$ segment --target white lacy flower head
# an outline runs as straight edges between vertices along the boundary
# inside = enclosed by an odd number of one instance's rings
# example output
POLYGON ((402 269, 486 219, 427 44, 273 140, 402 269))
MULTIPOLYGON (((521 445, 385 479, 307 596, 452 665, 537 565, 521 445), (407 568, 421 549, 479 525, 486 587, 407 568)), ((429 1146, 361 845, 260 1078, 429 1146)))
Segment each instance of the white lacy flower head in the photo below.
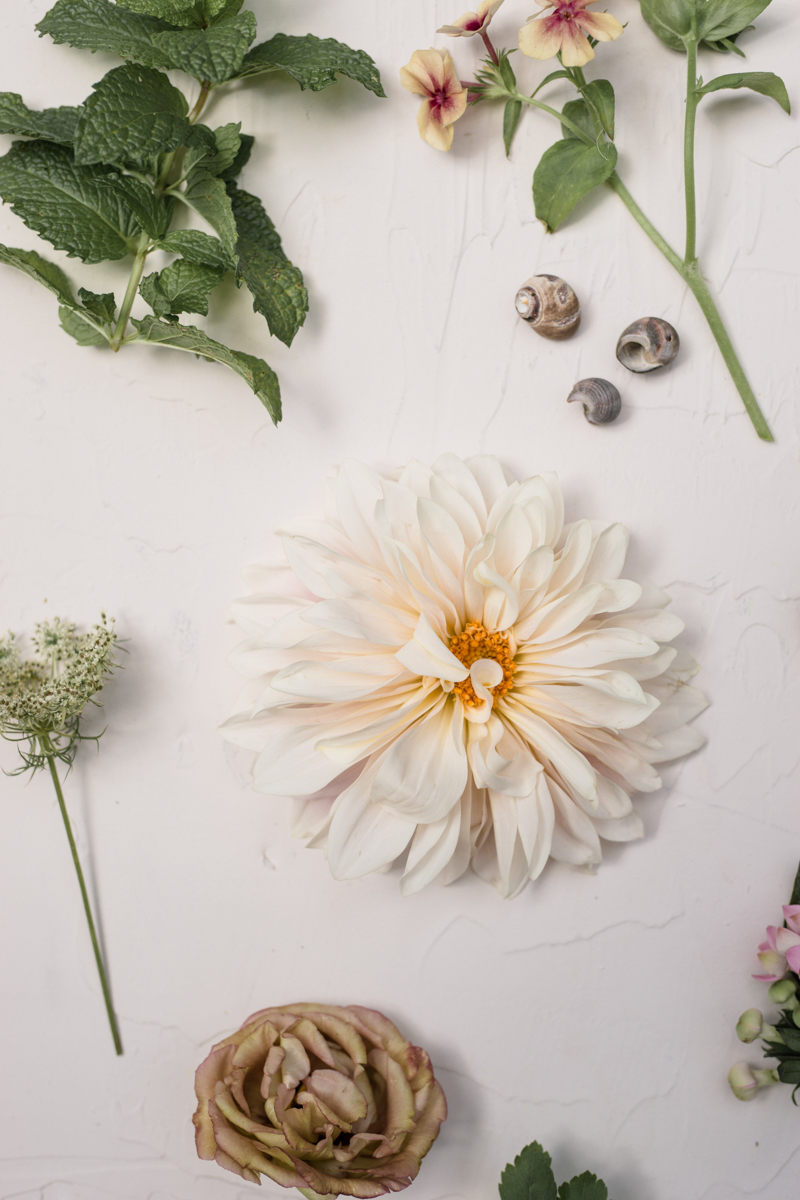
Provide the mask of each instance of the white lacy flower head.
POLYGON ((705 699, 686 683, 698 667, 668 644, 684 629, 680 619, 666 612, 666 594, 620 577, 629 539, 624 527, 583 520, 564 526, 561 490, 552 473, 516 482, 491 455, 462 460, 448 453, 429 468, 416 461, 387 478, 357 462, 346 460, 327 483, 325 520, 299 519, 283 529, 286 563, 247 568, 253 594, 233 604, 234 617, 250 636, 231 657, 234 667, 249 679, 234 714, 221 728, 226 739, 257 752, 253 786, 262 793, 293 798, 293 833, 326 850, 333 877, 349 879, 382 869, 406 854, 400 890, 407 895, 436 880, 447 885, 471 867, 505 896, 513 896, 540 874, 548 858, 581 866, 601 861, 601 840, 625 841, 642 836, 641 820, 631 805, 631 792, 652 792, 662 785, 655 765, 697 750, 704 739, 686 723, 705 707, 705 699))

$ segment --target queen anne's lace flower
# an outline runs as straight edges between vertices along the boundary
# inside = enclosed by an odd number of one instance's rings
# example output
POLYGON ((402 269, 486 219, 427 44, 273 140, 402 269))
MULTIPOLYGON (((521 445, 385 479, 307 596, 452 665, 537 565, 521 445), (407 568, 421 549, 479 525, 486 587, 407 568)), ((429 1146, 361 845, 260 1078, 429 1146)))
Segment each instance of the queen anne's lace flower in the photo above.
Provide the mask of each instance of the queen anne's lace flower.
POLYGON ((564 527, 561 491, 553 474, 517 482, 489 455, 463 461, 445 454, 430 469, 415 461, 388 479, 358 463, 346 461, 328 483, 325 520, 297 520, 282 530, 287 563, 247 569, 253 595, 234 603, 234 616, 251 637, 233 654, 233 665, 251 680, 221 732, 231 741, 257 751, 253 783, 260 793, 295 797, 292 832, 326 849, 333 876, 347 880, 382 868, 408 851, 400 889, 409 895, 435 879, 446 885, 469 866, 509 897, 539 875, 549 857, 579 866, 601 861, 600 840, 627 841, 643 834, 629 795, 662 786, 654 765, 694 751, 704 739, 686 723, 706 706, 703 696, 686 682, 698 669, 688 657, 667 646, 684 624, 665 610, 666 594, 620 578, 629 538, 623 527, 581 520, 564 527))

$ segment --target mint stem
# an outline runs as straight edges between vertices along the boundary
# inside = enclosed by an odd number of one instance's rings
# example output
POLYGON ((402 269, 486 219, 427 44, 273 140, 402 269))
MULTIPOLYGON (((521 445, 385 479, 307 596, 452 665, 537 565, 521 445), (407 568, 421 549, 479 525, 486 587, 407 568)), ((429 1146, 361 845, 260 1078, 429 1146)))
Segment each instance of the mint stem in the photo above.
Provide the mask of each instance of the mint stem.
POLYGON ((47 736, 41 736, 40 741, 43 752, 47 759, 78 880, 104 999, 106 1010, 117 1055, 123 1055, 122 1042, 113 1006, 110 988, 102 958, 99 942, 91 910, 87 889, 55 763, 54 747, 47 736))

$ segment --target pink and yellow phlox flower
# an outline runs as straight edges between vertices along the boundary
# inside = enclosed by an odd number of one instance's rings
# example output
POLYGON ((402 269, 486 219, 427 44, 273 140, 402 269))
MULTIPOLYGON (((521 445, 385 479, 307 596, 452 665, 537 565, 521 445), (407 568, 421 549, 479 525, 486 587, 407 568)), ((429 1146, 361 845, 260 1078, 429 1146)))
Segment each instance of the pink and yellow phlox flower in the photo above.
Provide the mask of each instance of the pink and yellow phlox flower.
POLYGON ((421 137, 430 145, 441 150, 449 150, 453 139, 452 123, 464 114, 467 104, 468 94, 458 78, 450 52, 435 48, 414 51, 409 63, 400 70, 401 83, 408 91, 424 97, 418 115, 418 126, 421 137))
POLYGON ((606 13, 590 13, 586 11, 587 6, 596 0, 546 0, 542 5, 542 12, 533 16, 519 32, 519 47, 523 54, 536 59, 545 60, 555 56, 560 52, 563 65, 569 67, 581 67, 594 57, 594 50, 587 38, 586 34, 598 41, 613 41, 623 33, 623 27, 616 18, 606 13), (552 9, 551 15, 542 15, 546 9, 552 9))
POLYGON ((482 0, 477 7, 477 11, 468 11, 451 24, 440 27, 437 32, 446 34, 451 37, 470 37, 483 32, 491 22, 492 18, 504 0, 482 0))
POLYGON ((758 956, 765 973, 753 977, 766 982, 774 982, 782 978, 788 969, 800 975, 800 906, 796 905, 783 906, 783 911, 788 927, 777 927, 771 926, 767 928, 767 941, 760 944, 758 956))

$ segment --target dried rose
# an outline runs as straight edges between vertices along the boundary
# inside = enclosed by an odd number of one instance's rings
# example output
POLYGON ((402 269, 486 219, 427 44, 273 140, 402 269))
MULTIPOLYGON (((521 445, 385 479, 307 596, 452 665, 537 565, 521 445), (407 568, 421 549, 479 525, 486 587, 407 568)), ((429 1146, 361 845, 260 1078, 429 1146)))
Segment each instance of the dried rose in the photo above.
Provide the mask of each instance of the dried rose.
POLYGON ((251 1016, 238 1032, 218 1043, 197 1070, 195 1084, 198 1106, 194 1119, 198 1155, 256 1183, 262 1172, 279 1185, 324 1195, 344 1195, 369 1198, 404 1189, 413 1181, 447 1114, 445 1095, 433 1075, 430 1059, 425 1050, 409 1044, 389 1020, 376 1011, 356 1006, 341 1007, 304 1003, 265 1009, 251 1016))

